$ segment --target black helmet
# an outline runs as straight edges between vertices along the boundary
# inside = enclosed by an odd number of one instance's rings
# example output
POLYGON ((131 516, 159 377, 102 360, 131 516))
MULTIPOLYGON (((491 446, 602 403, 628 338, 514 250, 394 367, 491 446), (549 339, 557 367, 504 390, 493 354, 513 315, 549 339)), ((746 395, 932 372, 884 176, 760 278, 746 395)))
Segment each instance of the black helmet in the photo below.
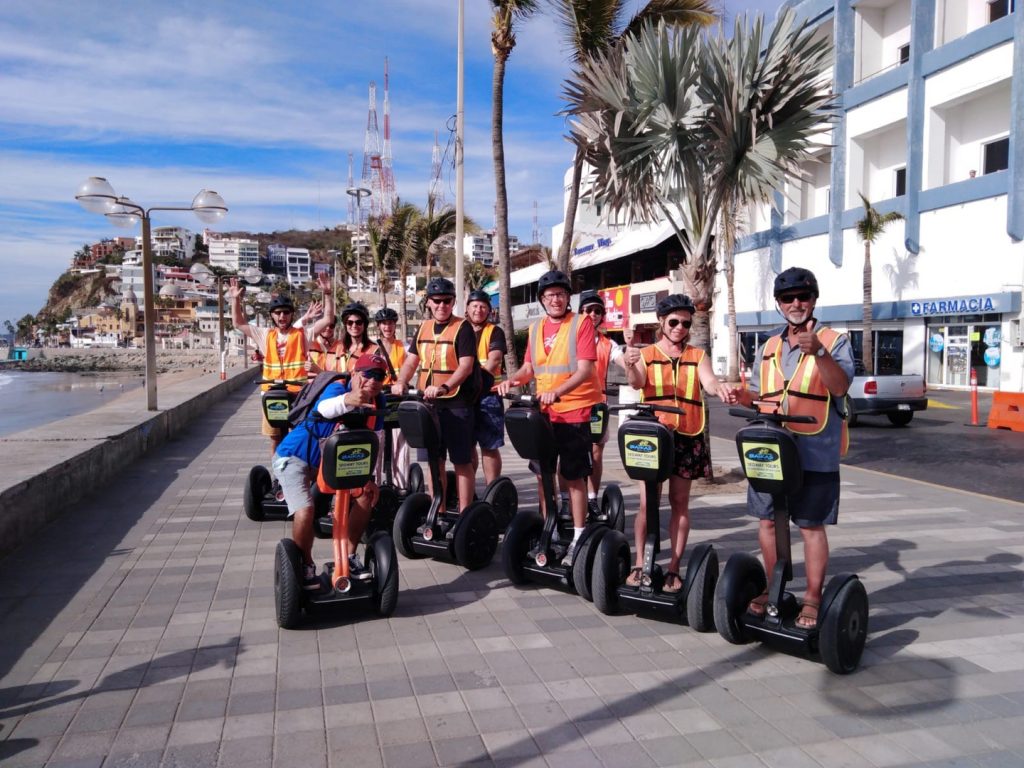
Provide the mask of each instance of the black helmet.
POLYGON ((604 299, 597 290, 592 289, 588 289, 581 292, 579 299, 579 311, 582 311, 585 306, 589 304, 598 304, 604 307, 604 299))
POLYGON ((696 310, 694 305, 689 297, 684 294, 671 294, 658 301, 656 308, 656 315, 659 319, 677 311, 685 311, 693 314, 696 310))
POLYGON ((269 312, 273 312, 280 309, 287 309, 294 312, 295 307, 291 298, 284 294, 280 294, 274 297, 273 297, 269 305, 269 312))
POLYGON ((469 293, 466 302, 467 304, 474 301, 481 301, 489 306, 491 302, 490 296, 486 291, 480 290, 474 290, 469 293))
POLYGON ((441 277, 437 277, 432 279, 427 283, 426 290, 426 298, 430 298, 436 296, 455 296, 455 287, 451 280, 441 277))
POLYGON ((776 298, 781 294, 795 290, 807 290, 812 292, 816 299, 819 295, 818 284, 815 275, 809 270, 796 267, 792 267, 777 275, 774 282, 774 294, 776 298))
POLYGON ((339 316, 343 322, 348 315, 359 315, 367 323, 369 319, 369 313, 365 305, 359 302, 352 302, 345 305, 339 315, 339 316))
POLYGON ((542 296, 546 289, 553 287, 563 287, 566 291, 571 293, 571 284, 569 278, 564 272, 557 270, 551 270, 542 275, 539 279, 537 285, 538 296, 542 296))
POLYGON ((378 323, 389 321, 393 321, 397 322, 398 318, 398 314, 393 308, 384 307, 377 311, 374 316, 374 320, 378 323))

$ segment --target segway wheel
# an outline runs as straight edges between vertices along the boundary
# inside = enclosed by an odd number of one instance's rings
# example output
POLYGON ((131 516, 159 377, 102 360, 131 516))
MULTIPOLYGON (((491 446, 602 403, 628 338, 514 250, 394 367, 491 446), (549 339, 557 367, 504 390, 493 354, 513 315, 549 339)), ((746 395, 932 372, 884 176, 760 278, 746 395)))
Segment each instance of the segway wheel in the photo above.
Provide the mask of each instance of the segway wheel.
POLYGON ((708 632, 714 628, 714 595, 718 577, 719 567, 717 554, 714 549, 709 547, 696 570, 692 575, 688 574, 686 606, 686 612, 687 624, 697 632, 708 632))
POLYGON ((365 548, 366 565, 372 576, 374 588, 374 608, 381 617, 390 617, 397 607, 399 588, 399 571, 397 555, 392 538, 385 531, 378 531, 371 536, 365 548))
POLYGON ((423 470, 419 463, 412 463, 409 468, 407 476, 407 482, 406 487, 409 494, 424 492, 425 482, 423 470))
POLYGON ((363 539, 364 543, 368 543, 373 535, 378 532, 392 532, 395 519, 401 500, 396 489, 390 486, 379 486, 380 493, 378 500, 372 511, 363 539))
POLYGON ((521 510, 514 516, 506 531, 502 546, 502 560, 503 568, 507 577, 513 584, 522 585, 528 582, 523 564, 531 549, 535 547, 541 535, 543 527, 543 521, 539 513, 533 510, 521 510))
POLYGON ((866 640, 868 619, 868 599, 865 588, 859 579, 854 578, 847 581, 841 588, 820 618, 819 648, 822 659, 828 668, 836 674, 848 674, 856 670, 859 664, 866 640))
POLYGON ((592 532, 578 547, 573 561, 572 574, 572 583, 577 593, 587 601, 593 601, 592 584, 592 575, 594 564, 600 549, 601 541, 609 529, 603 526, 593 528, 592 532))
POLYGON ((311 491, 314 507, 314 513, 313 526, 314 534, 317 538, 326 539, 332 538, 333 520, 332 516, 334 495, 321 492, 315 482, 311 491))
POLYGON ((462 512, 454 535, 454 552, 457 562, 469 570, 479 570, 490 563, 497 548, 498 529, 493 510, 486 501, 475 501, 462 512))
POLYGON ((489 503, 494 513, 498 530, 505 531, 518 509, 518 492, 514 483, 508 477, 498 477, 488 485, 484 492, 483 501, 489 503))
POLYGON ((243 506, 246 517, 254 522, 261 522, 265 520, 265 515, 262 503, 263 498, 270 492, 272 485, 271 475, 265 467, 257 465, 250 470, 243 495, 243 506))
POLYGON ((630 568, 630 549, 628 541, 622 532, 612 529, 607 532, 601 542, 599 552, 594 562, 591 587, 595 606, 606 615, 614 614, 618 608, 618 588, 623 582, 630 568))
POLYGON ((751 600, 760 595, 766 588, 767 583, 763 567, 759 561, 750 554, 740 552, 732 555, 727 562, 714 592, 714 623, 720 635, 729 642, 735 644, 744 644, 751 641, 745 630, 743 620, 751 600))
POLYGON ((417 559, 423 556, 414 551, 412 542, 418 527, 422 525, 430 509, 431 498, 422 492, 409 495, 400 506, 396 514, 393 529, 393 539, 398 552, 408 559, 417 559))
POLYGON ((301 579, 302 557, 298 546, 290 539, 280 539, 275 554, 274 589, 277 623, 281 629, 293 629, 299 625, 301 618, 301 604, 302 590, 301 579))
POLYGON ((602 496, 602 513, 606 518, 608 526, 620 532, 624 532, 625 526, 625 505, 623 496, 621 490, 617 484, 609 484, 605 489, 602 496))

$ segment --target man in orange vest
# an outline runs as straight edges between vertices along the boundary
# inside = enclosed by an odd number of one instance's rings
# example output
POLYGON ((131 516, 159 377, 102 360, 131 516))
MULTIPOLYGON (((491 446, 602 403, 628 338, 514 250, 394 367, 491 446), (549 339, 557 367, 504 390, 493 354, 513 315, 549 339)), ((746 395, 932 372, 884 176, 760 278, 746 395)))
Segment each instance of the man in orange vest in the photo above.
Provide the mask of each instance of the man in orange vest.
MULTIPOLYGON (((663 592, 676 593, 684 586, 679 574, 679 565, 684 552, 690 528, 689 504, 692 479, 711 476, 711 458, 704 435, 705 411, 702 388, 728 402, 735 402, 731 388, 717 380, 705 350, 689 344, 694 305, 685 294, 672 294, 657 302, 656 313, 661 333, 657 342, 644 348, 630 347, 625 352, 627 379, 630 386, 641 391, 641 401, 682 409, 686 415, 656 411, 657 419, 674 432, 674 451, 673 472, 669 480, 669 499, 671 514, 669 526, 670 555, 663 592)), ((643 567, 644 545, 647 534, 646 516, 647 504, 645 484, 640 483, 640 510, 634 521, 635 563, 625 582, 630 586, 639 586, 643 567)))
MULTIPOLYGON (((503 370, 507 344, 504 330, 490 321, 492 307, 489 294, 481 290, 474 290, 468 294, 466 309, 467 318, 472 326, 477 340, 477 356, 481 369, 481 396, 476 408, 474 443, 480 446, 485 482, 489 483, 501 476, 502 464, 500 449, 504 444, 504 409, 501 397, 492 391, 494 386, 504 380, 503 370)), ((473 460, 475 473, 477 456, 474 448, 473 460)))
POLYGON ((442 463, 440 475, 443 482, 446 475, 444 465, 445 453, 451 460, 456 476, 460 512, 472 503, 475 483, 472 461, 475 405, 479 394, 480 376, 476 352, 476 340, 471 323, 453 314, 455 289, 454 284, 446 278, 432 278, 426 286, 426 305, 431 317, 421 324, 415 340, 410 344, 405 361, 397 374, 397 380, 392 389, 394 394, 403 394, 417 371, 416 388, 422 391, 424 399, 437 409, 440 430, 442 463))
MULTIPOLYGON (((794 267, 781 272, 774 281, 774 293, 778 310, 788 325, 757 349, 749 390, 734 389, 738 401, 749 406, 755 401, 767 402, 762 410, 780 410, 791 415, 802 414, 815 416, 816 424, 787 423, 785 427, 795 434, 804 474, 803 489, 789 501, 791 518, 800 528, 803 540, 807 585, 797 627, 815 628, 829 555, 826 527, 837 522, 840 491, 839 462, 845 450, 846 425, 840 408, 854 375, 854 360, 847 335, 817 325, 814 312, 819 292, 817 280, 811 271, 794 267)), ((775 564, 775 529, 771 496, 748 489, 748 511, 760 519, 759 540, 767 574, 771 574, 775 564)), ((747 610, 756 615, 763 615, 768 598, 765 592, 753 600, 747 610)))
MULTIPOLYGON (((550 418, 558 450, 559 486, 568 492, 574 527, 574 536, 562 561, 562 565, 571 565, 576 543, 584 529, 587 511, 586 481, 592 469, 590 426, 591 409, 600 399, 594 376, 597 353, 593 323, 587 315, 572 313, 570 305, 571 284, 567 275, 555 269, 542 275, 538 282, 538 296, 548 316, 531 324, 524 363, 516 375, 499 386, 498 392, 504 396, 512 386, 521 386, 536 378, 538 399, 550 418)), ((531 469, 538 474, 539 495, 543 504, 544 494, 540 487, 539 468, 531 463, 531 469)), ((544 514, 557 514, 557 510, 543 509, 544 514)))
MULTIPOLYGON (((579 312, 589 316, 595 328, 595 340, 597 355, 595 363, 595 384, 601 397, 600 402, 607 403, 607 377, 610 364, 615 363, 624 369, 623 348, 608 337, 602 330, 606 310, 603 296, 596 290, 589 289, 581 292, 579 302, 579 312)), ((588 482, 588 505, 596 513, 603 470, 603 453, 612 431, 606 428, 600 441, 592 444, 592 459, 593 469, 588 482)))

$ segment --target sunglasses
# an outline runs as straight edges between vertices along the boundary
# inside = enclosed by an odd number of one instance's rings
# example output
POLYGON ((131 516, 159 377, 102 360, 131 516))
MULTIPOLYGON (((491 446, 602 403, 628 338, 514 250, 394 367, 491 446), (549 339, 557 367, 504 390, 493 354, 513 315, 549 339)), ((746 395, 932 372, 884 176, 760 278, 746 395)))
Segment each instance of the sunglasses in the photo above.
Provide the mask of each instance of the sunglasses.
POLYGON ((386 373, 377 369, 369 369, 361 372, 362 376, 367 379, 377 382, 383 382, 386 377, 386 373))
POLYGON ((595 314, 601 316, 605 315, 605 309, 597 305, 592 305, 584 308, 583 312, 590 314, 595 314))
POLYGON ((806 302, 810 301, 813 297, 813 292, 800 292, 802 293, 792 294, 784 296, 778 296, 777 301, 781 304, 790 304, 795 301, 806 302))
POLYGON ((667 323, 668 327, 673 329, 680 325, 686 329, 690 329, 692 325, 692 321, 688 320, 681 320, 677 318, 668 318, 667 323))
POLYGON ((450 305, 454 303, 454 297, 431 297, 433 302, 438 305, 450 305))
POLYGON ((293 314, 293 310, 289 309, 276 309, 271 312, 271 315, 289 315, 293 314))
POLYGON ((364 326, 366 322, 358 318, 353 320, 349 320, 345 321, 345 326, 364 326))

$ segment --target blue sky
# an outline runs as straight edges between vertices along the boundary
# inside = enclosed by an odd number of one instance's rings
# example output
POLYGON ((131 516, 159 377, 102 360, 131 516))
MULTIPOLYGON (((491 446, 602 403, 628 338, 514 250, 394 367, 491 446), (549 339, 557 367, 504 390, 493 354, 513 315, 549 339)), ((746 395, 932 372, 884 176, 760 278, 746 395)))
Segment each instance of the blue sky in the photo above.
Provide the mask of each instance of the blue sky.
MULTIPOLYGON (((88 175, 106 176, 117 191, 146 206, 187 204, 203 186, 221 192, 231 209, 223 230, 267 231, 330 226, 347 221, 347 153, 353 153, 356 180, 361 168, 370 80, 376 80, 381 131, 384 58, 389 58, 392 147, 399 196, 423 206, 429 182, 435 131, 444 150, 456 109, 456 0, 310 0, 306 2, 154 2, 21 0, 0 5, 0 236, 0 321, 39 311, 49 287, 83 243, 128 232, 111 227, 103 217, 83 211, 73 199, 76 188, 88 175)), ((530 241, 535 200, 542 243, 551 246, 551 227, 562 219, 562 177, 572 157, 559 97, 570 59, 552 16, 542 14, 521 25, 507 72, 505 90, 505 146, 511 233, 530 241)), ((465 212, 485 228, 493 226, 494 187, 490 143, 491 54, 489 1, 466 0, 465 212)), ((728 1, 725 13, 763 10, 773 17, 779 0, 728 1)), ((154 225, 183 225, 199 232, 202 223, 187 213, 153 213, 154 225)), ((448 166, 444 175, 445 195, 454 204, 454 172, 448 166)))

